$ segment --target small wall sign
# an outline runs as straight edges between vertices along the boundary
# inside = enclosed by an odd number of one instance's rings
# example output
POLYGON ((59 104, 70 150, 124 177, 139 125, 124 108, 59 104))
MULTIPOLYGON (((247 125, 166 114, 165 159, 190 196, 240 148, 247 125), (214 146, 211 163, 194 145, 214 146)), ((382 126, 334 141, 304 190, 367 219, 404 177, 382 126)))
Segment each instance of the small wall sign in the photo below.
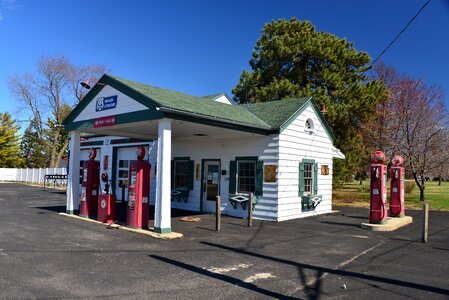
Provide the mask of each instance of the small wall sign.
POLYGON ((116 117, 114 114, 113 116, 109 116, 98 118, 94 120, 94 128, 98 128, 112 126, 116 124, 116 117))
POLYGON ((115 108, 117 104, 117 100, 118 96, 117 95, 113 95, 115 96, 101 97, 97 98, 96 103, 96 112, 115 108))
POLYGON ((201 164, 197 163, 195 169, 195 180, 198 181, 200 180, 200 165, 201 164))
POLYGON ((321 175, 329 175, 329 166, 327 165, 321 165, 321 175))
POLYGON ((271 183, 277 182, 276 181, 276 165, 264 165, 264 182, 271 183))

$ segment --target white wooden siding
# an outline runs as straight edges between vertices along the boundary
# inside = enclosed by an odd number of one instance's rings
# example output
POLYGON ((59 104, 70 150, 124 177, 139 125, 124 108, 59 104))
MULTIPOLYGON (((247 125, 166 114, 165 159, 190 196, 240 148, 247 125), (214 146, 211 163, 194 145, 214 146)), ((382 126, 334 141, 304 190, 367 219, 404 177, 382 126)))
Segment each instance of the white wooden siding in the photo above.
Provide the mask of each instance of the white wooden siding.
POLYGON ((279 136, 278 187, 278 221, 282 221, 297 218, 318 214, 327 213, 331 211, 332 185, 332 152, 333 146, 331 140, 320 121, 313 107, 309 105, 302 114, 282 131, 279 136), (307 211, 303 212, 301 206, 301 199, 299 196, 299 164, 304 158, 313 159, 318 165, 318 195, 323 195, 323 201, 318 205, 314 211, 307 211), (312 119, 315 128, 314 133, 311 134, 305 131, 304 125, 308 118, 312 119), (325 176, 321 174, 321 164, 329 165, 329 175, 325 176))
POLYGON ((101 117, 109 116, 144 110, 149 108, 127 96, 119 91, 107 85, 106 85, 95 98, 90 101, 90 102, 75 119, 74 122, 82 121, 86 120, 95 119, 101 117), (116 107, 112 109, 108 109, 96 112, 96 100, 101 97, 115 96, 113 95, 117 95, 117 103, 116 107))
MULTIPOLYGON (((276 135, 266 136, 250 135, 244 136, 235 134, 235 136, 228 136, 226 139, 210 137, 194 137, 172 140, 172 157, 190 157, 190 159, 195 161, 195 165, 201 163, 203 159, 221 159, 221 169, 227 171, 226 175, 221 177, 220 183, 221 205, 222 213, 238 217, 243 217, 247 216, 247 210, 243 210, 239 204, 235 210, 229 202, 229 169, 230 161, 240 156, 256 156, 266 164, 277 164, 278 156, 278 140, 276 135)), ((275 184, 269 183, 264 183, 263 188, 263 196, 259 198, 253 216, 258 219, 276 220, 277 216, 277 188, 275 184)), ((172 207, 183 209, 196 211, 200 210, 200 198, 201 180, 194 180, 194 188, 190 193, 188 203, 180 202, 172 202, 172 207)))

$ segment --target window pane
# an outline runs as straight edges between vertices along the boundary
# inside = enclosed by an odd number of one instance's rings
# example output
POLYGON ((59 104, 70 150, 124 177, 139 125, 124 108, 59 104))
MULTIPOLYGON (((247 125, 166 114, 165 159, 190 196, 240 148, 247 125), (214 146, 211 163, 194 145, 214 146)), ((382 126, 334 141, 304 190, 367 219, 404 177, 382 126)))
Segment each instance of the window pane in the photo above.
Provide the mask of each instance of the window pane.
POLYGON ((255 188, 255 171, 256 163, 251 161, 239 161, 238 164, 238 183, 237 192, 240 193, 250 193, 254 192, 255 188))
POLYGON ((173 173, 174 179, 174 186, 177 188, 181 187, 183 188, 187 188, 188 184, 188 161, 186 160, 175 160, 174 163, 174 175, 173 173))
POLYGON ((127 188, 128 184, 128 180, 119 180, 119 182, 118 187, 121 188, 127 188))
POLYGON ((128 178, 128 170, 119 170, 119 177, 122 178, 128 178))
POLYGON ((128 160, 119 160, 119 168, 128 168, 129 162, 128 160))
POLYGON ((312 172, 314 164, 309 163, 305 163, 304 166, 304 192, 308 194, 312 194, 313 192, 313 174, 312 172))

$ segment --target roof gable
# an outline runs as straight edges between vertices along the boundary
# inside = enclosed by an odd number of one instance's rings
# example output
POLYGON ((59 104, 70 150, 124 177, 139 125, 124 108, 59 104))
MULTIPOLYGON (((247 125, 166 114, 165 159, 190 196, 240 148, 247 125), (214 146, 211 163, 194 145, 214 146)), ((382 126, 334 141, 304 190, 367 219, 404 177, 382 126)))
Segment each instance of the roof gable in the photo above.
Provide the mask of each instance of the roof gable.
POLYGON ((86 104, 83 110, 79 112, 74 121, 75 122, 104 117, 106 116, 123 114, 138 111, 146 110, 150 107, 142 104, 112 87, 108 85, 95 95, 95 96, 90 102, 86 104))

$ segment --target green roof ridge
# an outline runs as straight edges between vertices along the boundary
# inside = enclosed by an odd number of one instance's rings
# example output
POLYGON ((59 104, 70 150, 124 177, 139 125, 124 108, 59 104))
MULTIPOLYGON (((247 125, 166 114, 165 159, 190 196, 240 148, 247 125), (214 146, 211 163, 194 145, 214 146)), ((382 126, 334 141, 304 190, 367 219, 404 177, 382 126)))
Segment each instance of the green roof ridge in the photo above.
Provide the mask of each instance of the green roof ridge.
POLYGON ((271 127, 250 111, 241 105, 235 106, 213 101, 200 101, 208 98, 206 98, 187 94, 162 88, 152 86, 142 83, 133 81, 115 76, 108 76, 126 85, 147 97, 163 107, 211 117, 218 119, 226 120, 234 122, 267 129, 271 129, 271 127))

